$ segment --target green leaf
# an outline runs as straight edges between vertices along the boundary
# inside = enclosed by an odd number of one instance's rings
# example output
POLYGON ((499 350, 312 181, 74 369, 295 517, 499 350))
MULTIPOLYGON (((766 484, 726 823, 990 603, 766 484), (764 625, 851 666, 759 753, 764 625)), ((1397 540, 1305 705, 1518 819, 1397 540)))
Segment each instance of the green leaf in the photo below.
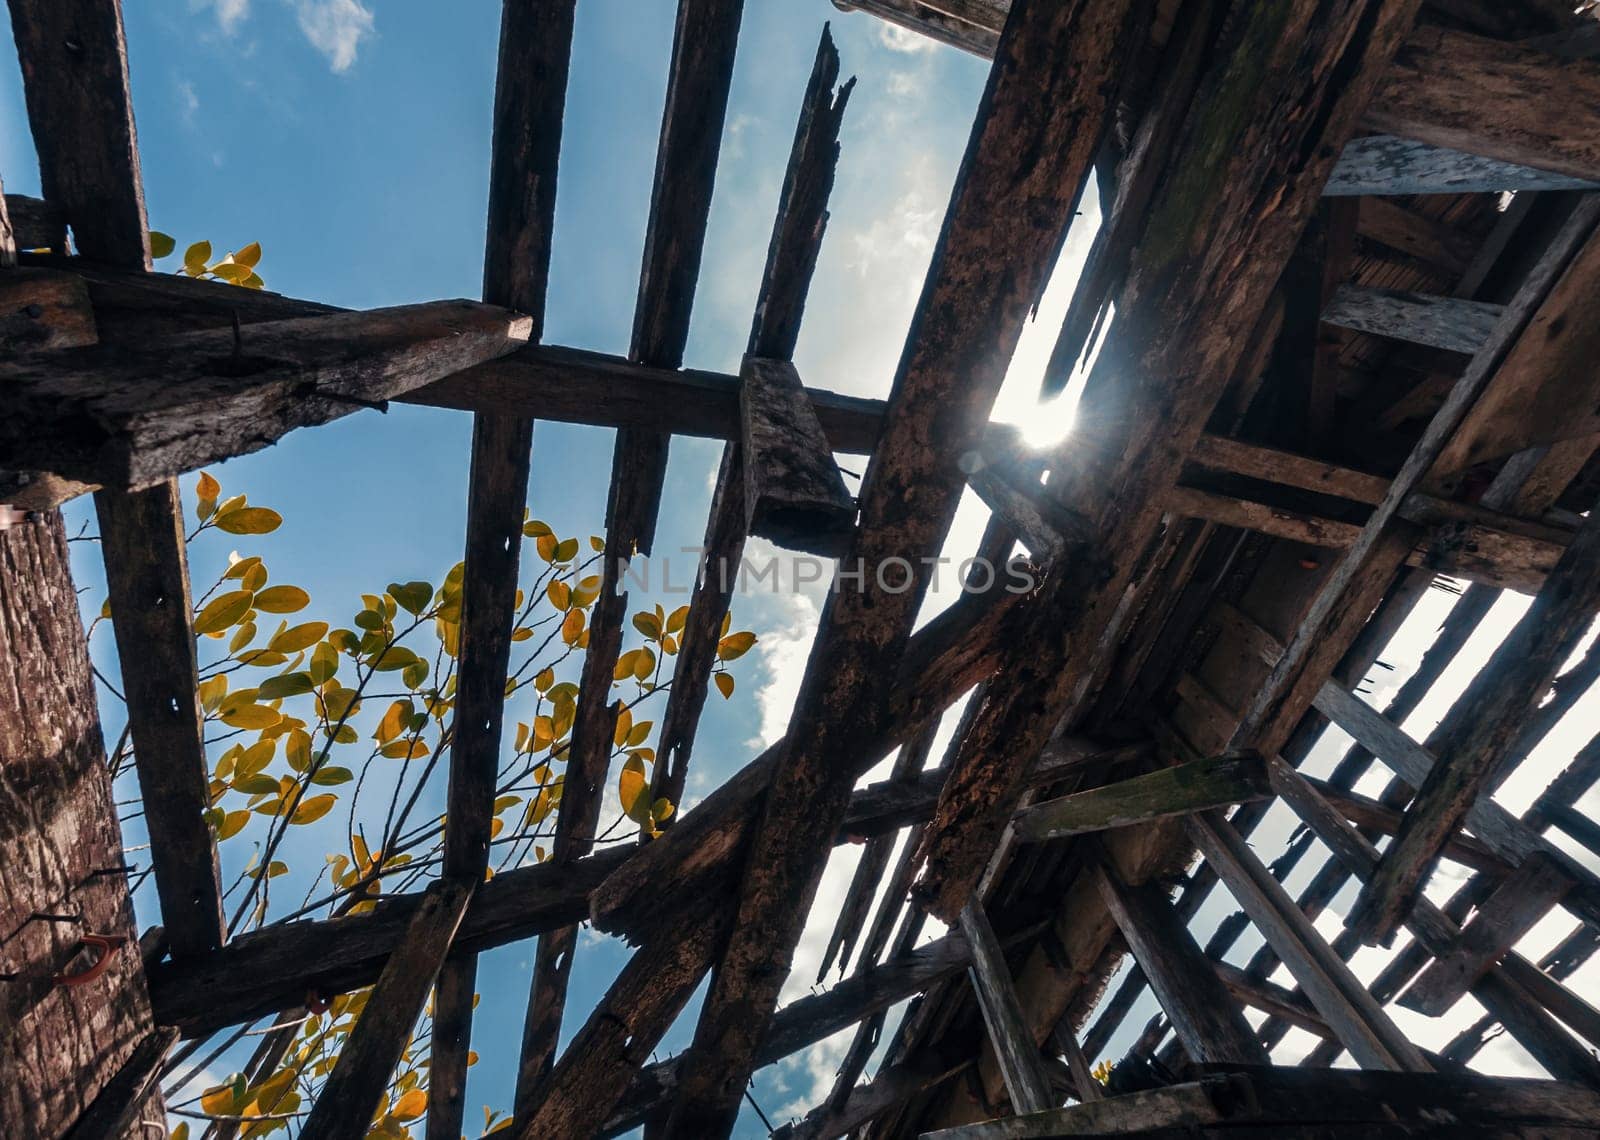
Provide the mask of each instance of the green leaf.
POLYGON ((304 608, 310 603, 310 596, 304 589, 290 585, 282 585, 268 588, 255 595, 255 607, 266 612, 277 613, 294 613, 304 608))
POLYGON ((175 241, 171 236, 161 231, 151 230, 149 232, 151 255, 153 259, 159 259, 170 255, 175 250, 175 241))
POLYGON ((268 648, 277 652, 294 653, 306 649, 320 642, 327 632, 329 625, 325 622, 309 622, 290 627, 275 635, 268 641, 268 648))
POLYGON ((632 623, 637 630, 647 638, 653 641, 658 640, 662 633, 660 624, 653 613, 641 611, 633 616, 632 623))
POLYGON ((427 608, 433 596, 433 589, 429 583, 422 581, 414 581, 401 584, 391 583, 388 587, 388 593, 401 606, 415 616, 422 614, 427 608))
POLYGON ((279 699, 311 692, 314 686, 308 672, 292 672, 268 678, 259 685, 259 693, 262 698, 268 700, 279 699))
POLYGON ((350 769, 339 766, 328 765, 320 769, 312 778, 312 782, 319 785, 332 786, 350 782, 355 777, 350 769))

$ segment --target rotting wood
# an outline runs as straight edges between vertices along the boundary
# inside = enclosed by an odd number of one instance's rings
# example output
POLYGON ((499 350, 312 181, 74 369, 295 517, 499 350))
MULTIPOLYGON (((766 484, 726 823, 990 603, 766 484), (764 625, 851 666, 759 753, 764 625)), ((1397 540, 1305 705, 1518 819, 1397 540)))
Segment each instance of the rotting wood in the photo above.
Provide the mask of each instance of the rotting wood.
POLYGON ((1401 1005, 1429 1016, 1440 1016, 1463 995, 1490 965, 1507 951, 1571 889, 1573 881, 1555 860, 1536 852, 1500 884, 1463 929, 1455 948, 1437 958, 1399 998, 1401 1005))
POLYGON ((135 124, 128 87, 128 67, 121 9, 119 0, 9 0, 11 23, 21 67, 28 118, 39 159, 42 195, 72 229, 77 251, 88 257, 143 271, 151 266, 135 124))
POLYGON ((66 223, 59 210, 42 199, 25 195, 4 193, 0 190, 11 231, 14 251, 50 250, 54 252, 63 252, 66 239, 66 223))
POLYGON ((42 269, 12 269, 0 277, 0 349, 10 354, 83 346, 96 343, 99 339, 86 286, 81 279, 64 272, 42 269))
POLYGON ((849 541, 856 510, 793 364, 746 355, 741 371, 741 402, 743 429, 740 443, 747 531, 778 545, 824 555, 839 554, 849 541))
POLYGON ((1416 11, 1409 5, 1319 7, 1276 4, 1231 21, 1192 102, 1192 114, 1170 155, 1117 307, 1117 327, 1102 346, 1080 405, 1079 422, 1107 425, 1086 448, 1081 433, 1064 452, 1062 499, 1095 519, 1097 555, 1046 579, 1035 625, 1002 664, 1003 684, 985 698, 994 705, 966 738, 965 756, 922 848, 926 866, 919 893, 935 914, 951 918, 981 875, 1015 803, 1014 774, 1059 725, 1091 700, 1122 624, 1125 589, 1163 516, 1165 497, 1179 474, 1183 454, 1202 429, 1265 309, 1296 239, 1318 205, 1320 187, 1416 11), (1323 108, 1313 119, 1299 112, 1309 101, 1323 108), (1262 195, 1272 198, 1274 209, 1261 211, 1262 195), (1278 163, 1289 154, 1297 156, 1291 169, 1278 163))
POLYGON ((1518 191, 1533 192, 1600 188, 1600 182, 1502 161, 1392 135, 1377 134, 1351 141, 1345 148, 1323 193, 1329 196, 1397 196, 1518 191))
POLYGON ((1189 1056, 1199 1062, 1268 1063, 1267 1055, 1216 971, 1165 898, 1151 885, 1132 886, 1102 860, 1095 872, 1100 893, 1189 1056))
POLYGON ((1368 197, 1360 201, 1356 234, 1362 239, 1413 258, 1450 275, 1460 275, 1471 262, 1475 243, 1463 233, 1449 224, 1398 204, 1385 197, 1368 197))
POLYGON ((123 690, 162 917, 172 955, 179 959, 216 949, 226 940, 216 846, 205 812, 211 807, 201 704, 196 690, 198 670, 180 495, 175 480, 141 493, 99 492, 96 499, 114 633, 122 666, 123 690))
POLYGON ((1591 512, 1529 609, 1457 701, 1437 732, 1451 747, 1431 769, 1406 814, 1401 832, 1386 853, 1377 874, 1366 884, 1348 923, 1370 936, 1387 939, 1418 894, 1445 839, 1456 830, 1518 736, 1522 722, 1545 697, 1554 678, 1600 611, 1600 512, 1591 512))
POLYGON ((1056 249, 1091 166, 1134 20, 1132 3, 1047 5, 1025 1, 1013 3, 896 379, 889 418, 860 497, 861 521, 849 558, 861 560, 869 582, 829 597, 777 776, 786 795, 770 798, 750 846, 736 924, 703 1007, 681 1094, 667 1127, 668 1135, 718 1136, 727 1133, 821 871, 827 837, 844 809, 853 777, 837 754, 881 730, 888 691, 928 582, 923 558, 935 556, 952 520, 964 481, 957 458, 976 445, 1028 312, 1041 296, 1056 249), (878 582, 891 559, 910 573, 878 582))
POLYGON ((1019 840, 1036 842, 1118 827, 1269 797, 1264 761, 1256 755, 1225 755, 1167 768, 1029 807, 1019 813, 1014 823, 1019 840))
POLYGON ((107 1137, 137 1136, 143 1129, 140 1119, 163 1116, 159 1084, 163 1062, 179 1034, 172 1027, 158 1027, 151 1030, 137 1046, 125 1064, 103 1088, 90 1106, 63 1135, 63 1140, 100 1140, 107 1137))
POLYGON ((960 914, 960 926, 972 955, 970 973, 987 1030, 1002 1072, 1014 1112, 1020 1115, 1044 1111, 1054 1104, 1040 1054, 1023 1017, 1004 955, 979 901, 973 899, 960 914))
POLYGON ((140 489, 212 462, 259 450, 295 428, 324 423, 475 364, 513 351, 529 338, 529 320, 499 309, 462 301, 429 304, 258 324, 237 336, 232 331, 202 332, 138 346, 89 346, 15 358, 0 364, 11 410, 0 433, 0 467, 40 471, 126 489, 140 489))
POLYGON ((299 1134, 308 1140, 343 1140, 363 1133, 375 1115, 430 992, 473 893, 472 883, 441 879, 427 889, 400 944, 395 948, 318 1094, 299 1134))
POLYGON ((1564 60, 1552 54, 1440 26, 1427 25, 1417 28, 1397 56, 1365 120, 1376 129, 1420 141, 1589 180, 1600 180, 1600 123, 1594 117, 1600 104, 1600 65, 1587 60, 1564 60))
POLYGON ((1324 322, 1372 335, 1468 354, 1475 353, 1485 342, 1501 314, 1503 306, 1470 300, 1360 286, 1340 285, 1321 317, 1324 322))
POLYGON ((1280 885, 1262 865, 1227 821, 1198 814, 1185 817, 1185 830, 1248 915, 1272 945, 1329 1026, 1363 1066, 1398 1071, 1428 1072, 1432 1068, 1342 961, 1338 959, 1280 885))

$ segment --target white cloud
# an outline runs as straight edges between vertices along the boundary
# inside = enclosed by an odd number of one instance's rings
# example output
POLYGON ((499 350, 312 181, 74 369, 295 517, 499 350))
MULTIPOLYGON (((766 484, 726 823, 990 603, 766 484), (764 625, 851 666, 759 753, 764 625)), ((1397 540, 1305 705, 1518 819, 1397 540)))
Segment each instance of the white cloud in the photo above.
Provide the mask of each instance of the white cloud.
POLYGON ((219 30, 225 35, 233 35, 249 14, 251 0, 191 0, 190 8, 197 11, 208 8, 214 11, 219 30))
POLYGON ((198 96, 193 83, 184 79, 177 84, 177 89, 182 120, 187 125, 192 125, 200 104, 198 96))
POLYGON ((886 47, 893 51, 910 54, 930 52, 934 46, 934 41, 920 34, 894 24, 882 22, 879 31, 880 42, 886 47))
POLYGON ((333 72, 343 73, 355 62, 358 44, 374 32, 373 13, 357 0, 295 0, 295 8, 299 26, 310 43, 328 58, 333 72))

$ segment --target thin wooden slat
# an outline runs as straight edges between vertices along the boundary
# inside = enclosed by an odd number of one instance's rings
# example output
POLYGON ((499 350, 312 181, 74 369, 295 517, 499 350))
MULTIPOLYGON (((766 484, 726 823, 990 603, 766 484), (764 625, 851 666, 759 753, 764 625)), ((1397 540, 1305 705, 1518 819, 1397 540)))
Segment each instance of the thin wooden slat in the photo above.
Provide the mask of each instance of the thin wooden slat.
POLYGON ((400 944, 391 955, 298 1134, 308 1140, 343 1140, 364 1134, 378 1108, 468 906, 474 888, 470 882, 442 880, 429 887, 400 944))
POLYGON ((1321 1015, 1362 1066, 1399 1071, 1431 1072, 1429 1064, 1349 970, 1333 953, 1309 921, 1226 820, 1193 814, 1184 818, 1186 832, 1293 974, 1321 1015))
POLYGON ((1379 582, 1386 587, 1404 554, 1403 538, 1397 536, 1392 525, 1405 499, 1418 488, 1480 394, 1492 384, 1500 364, 1519 341, 1566 265, 1589 240, 1600 213, 1600 200, 1587 200, 1580 204, 1524 281, 1489 340, 1429 424, 1365 526, 1359 539, 1342 555, 1306 611, 1283 653, 1253 698, 1229 744, 1236 748, 1260 747, 1266 754, 1277 751, 1348 642, 1332 635, 1335 630, 1367 618, 1379 582))
POLYGON ((1587 60, 1564 60, 1549 53, 1440 26, 1419 26, 1402 49, 1366 119, 1373 128, 1411 139, 1590 180, 1600 180, 1600 124, 1594 109, 1600 105, 1600 66, 1587 60))
POLYGON ((1504 308, 1500 305, 1433 295, 1345 284, 1340 286, 1320 316, 1324 322, 1367 334, 1468 354, 1476 353, 1486 340, 1504 308))
MULTIPOLYGON (((470 463, 461 634, 445 831, 445 873, 465 881, 481 882, 487 868, 500 755, 504 705, 534 422, 526 411, 492 411, 474 415, 470 463)), ((483 299, 529 314, 528 341, 536 343, 543 337, 564 110, 575 18, 575 0, 505 0, 502 10, 496 77, 483 284, 483 299)), ((461 1134, 476 977, 475 955, 454 955, 442 968, 435 1004, 427 1140, 455 1140, 461 1134)))
POLYGON ((259 324, 237 334, 227 331, 193 333, 158 343, 77 348, 16 358, 0 365, 11 411, 0 434, 0 467, 47 471, 88 482, 138 490, 199 466, 261 449, 295 428, 324 423, 521 346, 529 337, 530 320, 503 310, 466 302, 435 303, 259 324))
POLYGON ((1150 885, 1131 886, 1103 861, 1095 872, 1100 894, 1160 1002, 1189 1057, 1201 1062, 1267 1063, 1267 1055, 1230 994, 1184 924, 1173 911, 1169 900, 1150 885))
POLYGON ((122 666, 122 682, 162 918, 172 955, 179 959, 218 948, 225 940, 216 846, 204 813, 210 808, 209 769, 204 744, 182 512, 177 483, 170 481, 139 495, 100 491, 96 499, 114 633, 122 666))
POLYGON ((1212 434, 1201 436, 1190 456, 1191 461, 1204 467, 1373 505, 1381 502, 1389 482, 1386 478, 1342 467, 1282 450, 1264 447, 1212 434))
POLYGON ((1430 771, 1407 813, 1400 835, 1386 852, 1378 873, 1368 882, 1348 922, 1373 937, 1387 938, 1418 894, 1445 839, 1457 829, 1517 736, 1523 720, 1542 702, 1558 672, 1600 611, 1600 511, 1591 513, 1529 609, 1459 699, 1439 731, 1453 746, 1430 771))
POLYGON ((964 481, 957 458, 976 445, 1026 316, 1042 292, 1059 241, 1092 162, 1133 20, 1132 3, 1055 5, 1017 2, 1011 10, 896 379, 889 420, 860 497, 861 521, 848 561, 860 560, 867 582, 831 595, 808 667, 778 777, 787 794, 771 798, 751 844, 737 921, 702 1010, 684 1088, 667 1128, 681 1135, 724 1136, 731 1126, 756 1047, 769 1020, 826 855, 825 838, 846 805, 853 774, 837 755, 882 722, 887 687, 912 628, 929 576, 921 560, 936 555, 954 515, 964 481))
POLYGON ((1259 799, 1269 795, 1264 762, 1258 755, 1213 757, 1132 777, 1123 781, 1037 804, 1020 811, 1014 823, 1019 840, 1036 842, 1129 825, 1259 799))
MULTIPOLYGON (((704 244, 744 0, 679 0, 629 356, 636 362, 675 369, 682 363, 704 244)), ((559 861, 583 854, 592 845, 607 777, 619 704, 611 700, 615 666, 621 649, 629 596, 621 587, 628 558, 651 552, 666 469, 669 437, 655 428, 619 430, 614 446, 599 599, 589 615, 589 638, 579 682, 579 694, 552 854, 559 861)), ((519 1130, 529 1120, 554 1063, 577 932, 568 927, 541 937, 525 1023, 514 1110, 519 1130)))
POLYGON ((1398 196, 1519 191, 1529 192, 1600 188, 1600 182, 1508 162, 1391 135, 1378 134, 1351 141, 1344 150, 1323 193, 1329 196, 1356 196, 1377 195, 1398 196))
POLYGON ((1454 949, 1439 957, 1401 996, 1399 1004, 1429 1016, 1442 1016, 1489 967, 1555 906, 1574 883, 1555 860, 1535 853, 1501 883, 1464 928, 1454 949))
POLYGON ((136 131, 128 88, 128 64, 119 0, 10 0, 11 23, 21 64, 28 117, 40 163, 40 179, 44 197, 72 229, 77 251, 85 256, 131 269, 149 269, 150 259, 136 131))
POLYGON ((1023 1016, 1005 957, 979 901, 973 900, 961 911, 960 926, 972 955, 970 973, 983 1017, 1008 1090, 1013 1111, 1019 1115, 1043 1111, 1053 1106, 1054 1100, 1038 1048, 1023 1016))
POLYGON ((838 554, 847 542, 855 521, 855 508, 797 373, 791 363, 746 355, 741 371, 741 404, 743 424, 741 448, 747 533, 766 538, 780 546, 826 555, 838 554))

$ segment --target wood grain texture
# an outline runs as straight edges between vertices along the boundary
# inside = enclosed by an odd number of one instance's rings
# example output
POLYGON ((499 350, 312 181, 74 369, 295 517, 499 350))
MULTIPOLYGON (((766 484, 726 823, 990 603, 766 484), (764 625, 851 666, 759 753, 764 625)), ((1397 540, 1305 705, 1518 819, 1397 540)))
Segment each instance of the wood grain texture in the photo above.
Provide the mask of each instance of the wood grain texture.
POLYGON ((83 255, 126 268, 147 270, 150 260, 137 139, 129 91, 126 46, 119 0, 9 0, 11 22, 21 66, 29 122, 40 164, 43 198, 58 210, 72 230, 76 248, 83 255))
POLYGON ((66 223, 59 209, 42 199, 30 196, 0 192, 11 230, 13 250, 35 250, 46 249, 62 252, 66 242, 66 223))
POLYGON ((157 343, 90 346, 17 357, 0 364, 0 382, 6 386, 13 411, 0 432, 0 467, 43 471, 124 489, 142 489, 182 472, 265 447, 295 428, 324 423, 475 364, 513 351, 527 341, 529 322, 501 309, 464 302, 443 302, 356 313, 304 318, 252 326, 237 339, 231 331, 192 333, 157 343))
POLYGON ((42 269, 12 269, 0 277, 0 349, 10 354, 82 346, 96 343, 99 338, 86 286, 81 279, 64 272, 42 269))
POLYGON ((1419 26, 1396 57, 1380 93, 1367 113, 1367 122, 1375 129, 1415 140, 1588 180, 1600 179, 1600 66, 1588 60, 1564 60, 1552 54, 1439 26, 1419 26))
POLYGON ((391 955, 303 1123, 300 1135, 308 1140, 343 1140, 363 1134, 373 1118, 430 993, 473 892, 472 882, 441 880, 429 887, 408 926, 405 936, 391 955))
POLYGON ((1034 842, 1092 832, 1264 798, 1269 795, 1264 763, 1258 755, 1214 757, 1158 770, 1115 783, 1032 805, 1019 813, 1014 823, 1019 840, 1034 842))
POLYGON ((1023 1016, 1006 959, 981 904, 974 900, 961 912, 960 927, 973 956, 969 971, 986 1027, 1006 1085, 1013 1112, 1019 1115, 1044 1111, 1055 1103, 1040 1052, 1023 1016))
POLYGON ((0 971, 18 975, 0 986, 0 1118, 18 1136, 58 1136, 83 1114, 120 1071, 153 1027, 125 876, 94 873, 123 865, 123 846, 108 773, 90 664, 60 515, 52 511, 39 520, 0 531, 0 866, 0 971), (78 913, 93 932, 129 937, 106 973, 89 986, 54 987, 51 976, 75 962, 80 927, 29 920, 33 913, 78 913))
POLYGON ((837 554, 847 545, 857 512, 793 364, 747 355, 741 370, 742 460, 747 531, 781 546, 824 555, 837 554))
POLYGON ((173 957, 181 958, 216 949, 225 941, 216 843, 204 815, 211 805, 201 706, 196 687, 198 673, 180 492, 174 480, 140 493, 98 492, 96 500, 108 590, 128 718, 163 923, 173 957))
POLYGON ((1532 192, 1600 188, 1600 182, 1584 177, 1575 177, 1392 135, 1378 134, 1351 141, 1345 148, 1323 193, 1329 196, 1395 196, 1516 191, 1532 192))
POLYGON ((1327 323, 1377 336, 1468 354, 1474 353, 1483 345, 1502 311, 1502 306, 1477 301, 1345 284, 1339 286, 1320 319, 1327 323))

